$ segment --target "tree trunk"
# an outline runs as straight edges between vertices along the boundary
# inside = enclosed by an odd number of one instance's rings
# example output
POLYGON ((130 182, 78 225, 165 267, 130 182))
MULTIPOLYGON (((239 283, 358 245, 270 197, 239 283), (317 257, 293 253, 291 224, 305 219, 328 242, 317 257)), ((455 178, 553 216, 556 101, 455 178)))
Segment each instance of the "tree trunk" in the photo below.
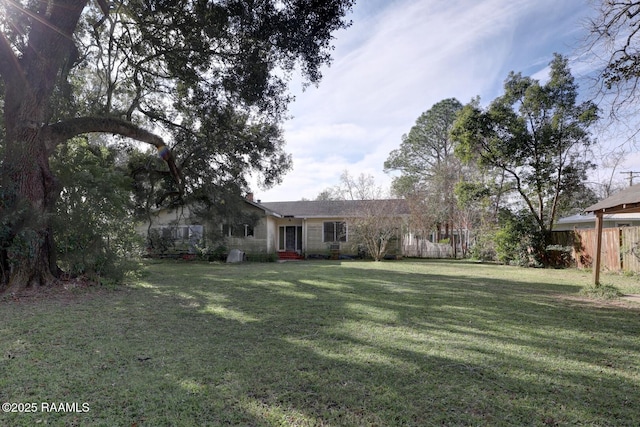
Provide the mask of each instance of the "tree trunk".
MULTIPOLYGON (((50 222, 56 198, 59 192, 57 181, 50 171, 47 152, 39 128, 30 121, 12 120, 6 124, 7 140, 4 164, 7 165, 3 179, 9 193, 9 208, 13 214, 10 226, 10 239, 8 248, 4 250, 9 273, 5 275, 3 291, 8 292, 19 292, 28 287, 37 288, 55 283, 56 264, 50 222)), ((23 111, 16 116, 23 116, 23 111)))
MULTIPOLYGON (((51 97, 58 80, 65 78, 62 68, 75 49, 73 34, 87 0, 58 0, 54 2, 41 2, 41 6, 31 17, 27 39, 20 56, 6 38, 0 36, 0 75, 4 84, 3 110, 5 131, 4 140, 5 152, 2 167, 2 180, 6 199, 2 208, 11 215, 8 226, 8 236, 4 236, 1 258, 3 273, 0 291, 17 292, 27 287, 38 287, 56 283, 52 272, 55 262, 50 223, 51 213, 58 194, 57 183, 50 170, 48 159, 53 147, 47 145, 48 139, 46 125, 52 115, 49 110, 51 97)), ((23 11, 16 7, 16 20, 22 19, 29 14, 23 11)))

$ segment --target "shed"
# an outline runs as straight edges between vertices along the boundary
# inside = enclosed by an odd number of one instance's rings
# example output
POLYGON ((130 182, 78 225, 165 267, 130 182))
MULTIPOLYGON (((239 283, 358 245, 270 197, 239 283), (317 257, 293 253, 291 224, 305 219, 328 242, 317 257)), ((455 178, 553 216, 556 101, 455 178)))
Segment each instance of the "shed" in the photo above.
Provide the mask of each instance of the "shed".
POLYGON ((640 213, 640 183, 629 187, 585 209, 585 212, 594 214, 596 218, 595 225, 596 232, 595 233, 595 249, 593 267, 593 282, 595 286, 599 285, 600 265, 601 261, 602 239, 603 217, 605 214, 634 213, 640 213))

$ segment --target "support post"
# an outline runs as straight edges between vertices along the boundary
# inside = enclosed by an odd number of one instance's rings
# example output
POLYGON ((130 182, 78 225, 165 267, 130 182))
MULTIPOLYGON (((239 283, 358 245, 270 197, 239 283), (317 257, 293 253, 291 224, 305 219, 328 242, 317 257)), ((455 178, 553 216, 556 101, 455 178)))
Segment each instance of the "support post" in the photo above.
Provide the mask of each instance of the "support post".
POLYGON ((600 274, 601 260, 602 240, 603 218, 603 211, 598 211, 600 212, 595 212, 596 216, 595 227, 595 234, 594 257, 592 265, 593 271, 593 283, 596 288, 600 285, 600 274))

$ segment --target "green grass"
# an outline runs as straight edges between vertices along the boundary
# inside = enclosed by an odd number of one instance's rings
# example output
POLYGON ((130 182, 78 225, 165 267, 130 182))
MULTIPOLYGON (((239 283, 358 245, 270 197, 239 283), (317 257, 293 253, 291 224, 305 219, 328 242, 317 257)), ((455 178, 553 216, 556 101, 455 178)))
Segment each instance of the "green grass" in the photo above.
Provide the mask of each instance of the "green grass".
MULTIPOLYGON (((579 292, 592 276, 575 270, 539 270, 451 261, 321 262, 234 265, 170 262, 148 265, 148 274, 133 285, 112 289, 91 288, 55 294, 48 298, 7 299, 0 303, 0 402, 36 402, 37 413, 0 413, 0 425, 129 426, 290 426, 595 425, 640 425, 640 304, 585 299, 579 292), (41 402, 89 403, 89 412, 41 412, 41 402)), ((604 275, 603 280, 626 293, 640 293, 640 278, 604 275)))

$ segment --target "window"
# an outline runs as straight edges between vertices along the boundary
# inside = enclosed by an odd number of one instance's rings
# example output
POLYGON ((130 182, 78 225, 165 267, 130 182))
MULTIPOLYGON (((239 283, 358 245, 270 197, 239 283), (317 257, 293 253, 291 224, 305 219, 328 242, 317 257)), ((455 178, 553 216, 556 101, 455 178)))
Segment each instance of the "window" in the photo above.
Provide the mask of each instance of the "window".
POLYGON ((347 242, 347 227, 345 222, 335 221, 336 222, 323 222, 323 242, 347 242))
POLYGON ((169 239, 175 242, 197 241, 202 239, 204 229, 202 225, 178 225, 153 228, 158 231, 159 235, 164 239, 169 239))
POLYGON ((245 237, 254 236, 254 229, 251 225, 245 224, 237 224, 233 225, 223 224, 222 229, 223 236, 232 237, 238 237, 240 238, 245 237))

